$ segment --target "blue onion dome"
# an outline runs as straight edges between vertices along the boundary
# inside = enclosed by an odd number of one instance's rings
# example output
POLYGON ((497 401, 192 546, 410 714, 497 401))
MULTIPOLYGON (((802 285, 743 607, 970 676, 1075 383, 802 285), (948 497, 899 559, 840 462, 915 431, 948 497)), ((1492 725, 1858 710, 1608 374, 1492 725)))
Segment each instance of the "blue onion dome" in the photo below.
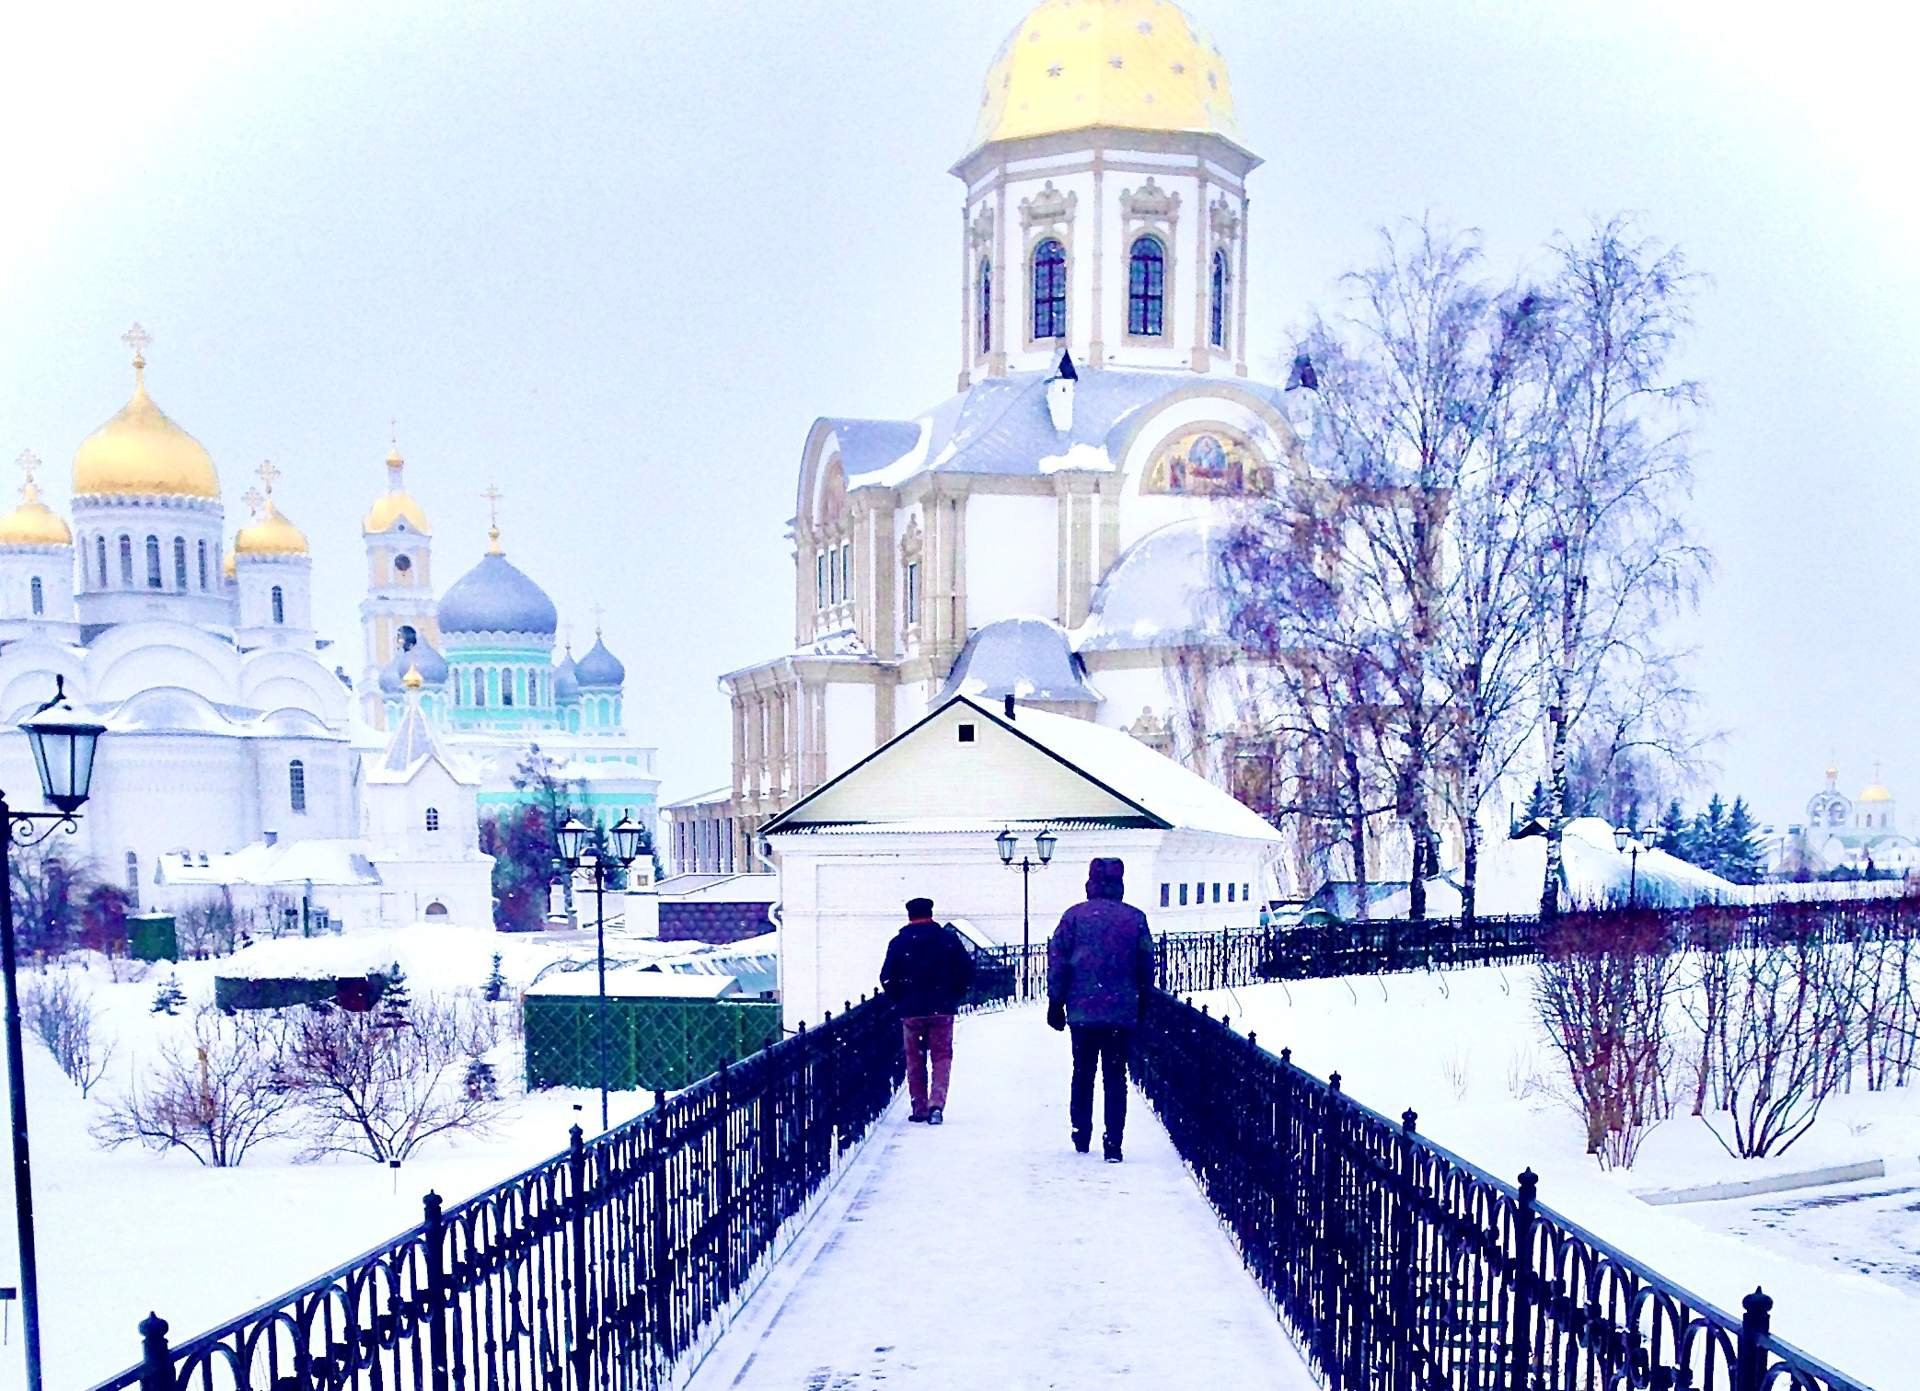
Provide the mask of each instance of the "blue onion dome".
POLYGON ((624 684, 625 666, 609 650, 597 632, 595 643, 586 655, 577 662, 576 675, 580 687, 600 689, 617 688, 624 684))
POLYGON ((553 690, 555 703, 560 705, 571 704, 579 701, 581 695, 576 664, 570 652, 554 667, 553 690))
POLYGON ((497 551, 492 551, 448 589, 438 606, 439 627, 443 635, 492 634, 523 634, 544 636, 550 642, 558 627, 557 608, 544 590, 497 551))
POLYGON ((406 675, 409 669, 417 669, 424 688, 441 688, 447 683, 449 666, 444 656, 424 639, 419 639, 412 647, 399 650, 382 669, 379 675, 380 690, 386 695, 396 697, 404 693, 406 675))

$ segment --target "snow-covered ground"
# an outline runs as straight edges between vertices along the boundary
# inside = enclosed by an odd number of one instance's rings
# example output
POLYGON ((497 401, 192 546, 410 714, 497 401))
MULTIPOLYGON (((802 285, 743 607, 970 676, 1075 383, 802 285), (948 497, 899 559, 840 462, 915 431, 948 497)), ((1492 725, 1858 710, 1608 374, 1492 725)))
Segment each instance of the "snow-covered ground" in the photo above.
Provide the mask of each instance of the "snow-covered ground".
MULTIPOLYGON (((213 977, 245 965, 264 974, 357 974, 399 960, 412 994, 482 987, 496 950, 514 999, 541 968, 561 959, 592 957, 592 931, 507 935, 421 925, 401 931, 261 943, 240 956, 217 961, 110 970, 96 957, 84 976, 102 1010, 101 1028, 116 1046, 109 1074, 85 1101, 31 1034, 26 1043, 46 1385, 82 1387, 138 1361, 138 1321, 156 1309, 182 1338, 285 1292, 420 1221, 422 1195, 432 1189, 451 1200, 468 1196, 564 1148, 573 1123, 596 1132, 598 1092, 558 1089, 522 1096, 518 1045, 509 1036, 493 1057, 508 1109, 491 1133, 431 1142, 397 1172, 366 1159, 340 1158, 301 1164, 292 1140, 263 1147, 236 1169, 206 1169, 182 1152, 159 1156, 134 1147, 103 1151, 88 1134, 106 1098, 119 1090, 169 1033, 186 1037, 191 1006, 213 998, 213 977), (175 973, 191 1004, 176 1017, 151 1013, 156 985, 175 973)), ((0 1358, 0 1390, 23 1385, 18 1311, 12 1310, 0 1358)), ((609 957, 684 955, 691 946, 609 936, 609 957)), ((0 1284, 15 1284, 15 1226, 9 1189, 0 1221, 0 1284)), ((615 1093, 610 1120, 616 1124, 650 1105, 650 1096, 615 1093)))
POLYGON ((1775 1297, 1775 1334, 1883 1391, 1914 1384, 1911 1330, 1920 1324, 1920 1292, 1911 1273, 1920 1239, 1920 1202, 1913 1196, 1821 1206, 1812 1199, 1847 1191, 1811 1189, 1730 1203, 1649 1206, 1635 1192, 1745 1179, 1875 1159, 1886 1162, 1888 1179, 1856 1188, 1869 1193, 1920 1185, 1920 1087, 1838 1097, 1823 1111, 1819 1125, 1784 1156, 1763 1160, 1731 1159, 1699 1120, 1683 1113, 1652 1132, 1633 1170, 1603 1172, 1584 1151, 1583 1130, 1564 1094, 1564 1076, 1533 1011, 1533 967, 1511 967, 1262 985, 1196 997, 1273 1052, 1290 1046, 1295 1063, 1319 1076, 1338 1071, 1348 1094, 1392 1118, 1413 1107, 1422 1134, 1509 1182, 1530 1165, 1540 1176, 1541 1201, 1696 1294, 1732 1312, 1757 1284, 1775 1297))

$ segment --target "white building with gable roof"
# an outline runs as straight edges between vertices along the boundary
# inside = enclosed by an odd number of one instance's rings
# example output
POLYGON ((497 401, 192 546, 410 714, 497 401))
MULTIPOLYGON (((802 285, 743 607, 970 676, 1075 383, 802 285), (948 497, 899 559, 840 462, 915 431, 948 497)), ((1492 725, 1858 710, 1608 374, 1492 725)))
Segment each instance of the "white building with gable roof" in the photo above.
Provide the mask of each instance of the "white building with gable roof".
POLYGON ((989 941, 1020 942, 1023 934, 1022 875, 1000 863, 995 838, 1004 830, 1020 838, 1019 858, 1033 858, 1036 835, 1046 829, 1058 838, 1051 864, 1029 875, 1031 940, 1044 941, 1066 908, 1083 899, 1088 860, 1110 855, 1126 862, 1126 900, 1143 909, 1156 932, 1251 925, 1271 888, 1284 845, 1280 832, 1228 794, 1121 730, 1038 709, 994 707, 956 694, 915 725, 772 820, 762 832, 780 872, 782 993, 788 1027, 873 991, 887 942, 904 920, 905 900, 928 895, 942 920, 962 919, 989 941))

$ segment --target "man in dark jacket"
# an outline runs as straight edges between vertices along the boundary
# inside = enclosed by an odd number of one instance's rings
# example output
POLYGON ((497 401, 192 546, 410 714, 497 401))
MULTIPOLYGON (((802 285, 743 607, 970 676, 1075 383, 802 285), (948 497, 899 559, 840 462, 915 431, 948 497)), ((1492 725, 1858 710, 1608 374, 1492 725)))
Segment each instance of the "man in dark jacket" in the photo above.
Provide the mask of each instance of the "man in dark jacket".
POLYGON ((1071 1133, 1074 1146, 1081 1154, 1090 1151, 1095 1066, 1102 1072, 1104 1099, 1104 1156, 1109 1163, 1121 1162, 1127 1099, 1126 1070, 1132 1032, 1140 1020, 1144 994, 1154 982, 1154 944, 1145 914, 1122 902, 1124 865, 1117 857, 1091 861, 1086 901, 1066 910, 1048 945, 1049 1025, 1057 1030, 1072 1026, 1071 1133))
POLYGON ((949 1086, 954 1015, 970 983, 973 970, 972 956, 954 929, 934 922, 932 900, 921 896, 906 903, 909 922, 891 939, 880 974, 881 985, 902 1017, 912 1121, 941 1125, 949 1086))

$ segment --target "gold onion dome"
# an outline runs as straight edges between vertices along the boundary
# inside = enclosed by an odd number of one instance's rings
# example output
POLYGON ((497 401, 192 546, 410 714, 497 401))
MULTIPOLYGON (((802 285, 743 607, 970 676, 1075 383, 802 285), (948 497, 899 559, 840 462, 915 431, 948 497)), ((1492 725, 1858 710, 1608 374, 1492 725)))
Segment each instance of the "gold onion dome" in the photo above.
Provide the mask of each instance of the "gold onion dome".
POLYGON ((1225 62, 1219 51, 1179 7, 1168 0, 1042 0, 1012 33, 991 64, 970 150, 997 141, 1094 128, 1215 134, 1239 144, 1234 105, 1225 62))
POLYGON ((135 389, 127 405, 80 444, 73 461, 73 492, 74 496, 182 496, 217 500, 221 491, 212 457, 198 441, 170 419, 148 395, 144 382, 145 359, 141 351, 148 340, 136 325, 126 338, 134 348, 135 389))
POLYGON ((254 556, 288 556, 309 554, 309 546, 305 535, 276 508, 272 496, 272 487, 280 474, 270 460, 262 464, 257 472, 265 491, 249 490, 245 500, 255 516, 255 521, 237 532, 233 548, 234 554, 254 556))
POLYGON ((1864 788, 1858 799, 1861 803, 1885 803, 1893 800, 1890 790, 1883 784, 1877 781, 1864 788))
POLYGON ((21 547, 71 546, 72 542, 70 529, 64 520, 42 501, 34 474, 40 461, 29 452, 23 452, 18 463, 27 476, 21 490, 21 502, 17 507, 0 519, 0 546, 21 547))
POLYGON ((363 520, 363 533, 370 535, 391 530, 397 522, 403 520, 414 530, 430 536, 431 531, 423 510, 417 501, 405 488, 403 482, 404 460, 395 442, 387 457, 388 490, 377 499, 363 520))

